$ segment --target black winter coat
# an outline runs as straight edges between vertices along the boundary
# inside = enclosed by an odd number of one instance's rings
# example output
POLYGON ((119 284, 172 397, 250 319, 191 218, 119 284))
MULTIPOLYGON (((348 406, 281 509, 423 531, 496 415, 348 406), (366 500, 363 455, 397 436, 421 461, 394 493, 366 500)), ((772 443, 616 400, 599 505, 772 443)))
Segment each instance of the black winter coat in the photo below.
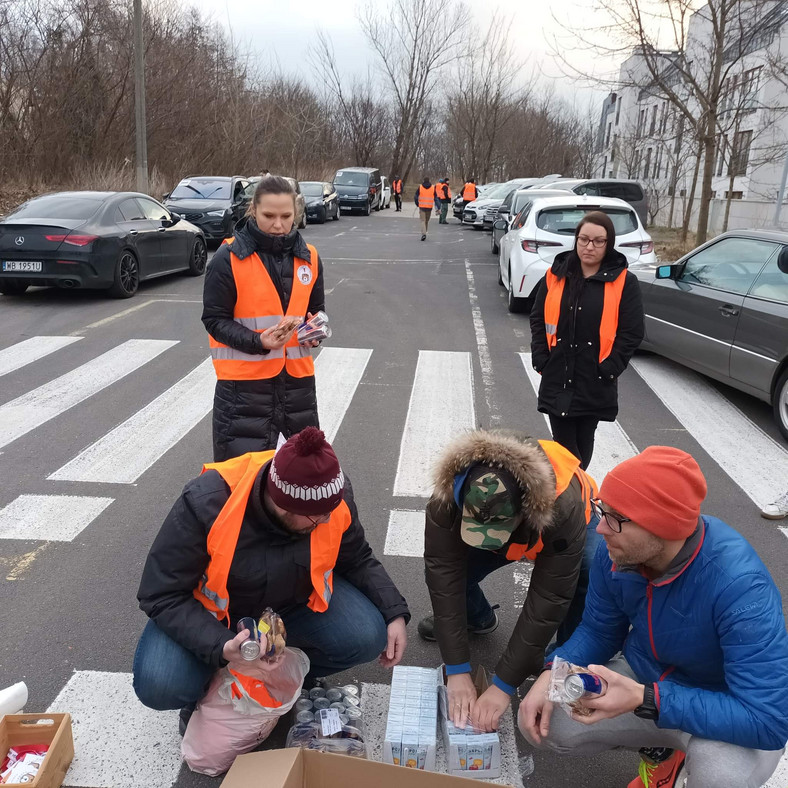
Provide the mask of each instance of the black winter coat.
MULTIPOLYGON (((545 330, 544 307, 547 290, 546 277, 541 281, 530 316, 532 359, 533 368, 542 375, 538 399, 538 411, 552 415, 569 417, 592 416, 604 421, 615 421, 618 411, 617 379, 625 369, 644 336, 644 314, 638 277, 627 271, 626 257, 614 250, 605 257, 597 274, 580 281, 573 298, 569 281, 564 288, 557 330, 557 341, 551 352, 548 348, 545 330), (599 330, 602 314, 605 283, 616 280, 619 275, 626 277, 619 310, 617 331, 611 354, 599 363, 599 330)), ((573 255, 579 266, 574 250, 557 255, 551 270, 559 279, 566 276, 573 255)))
MULTIPOLYGON (((319 426, 314 376, 294 379, 284 369, 277 377, 263 380, 239 381, 217 380, 213 413, 214 461, 222 461, 252 451, 264 451, 275 447, 280 432, 287 438, 308 426, 319 426)), ((263 348, 258 333, 234 321, 233 316, 237 295, 230 259, 230 246, 222 245, 213 256, 205 276, 202 321, 208 333, 221 343, 250 354, 264 355, 270 352, 263 348)), ((305 242, 297 229, 283 237, 272 236, 261 232, 251 218, 235 229, 232 252, 242 260, 257 251, 277 290, 285 311, 289 303, 293 281, 293 257, 297 256, 309 263, 311 258, 305 242)), ((318 258, 316 276, 308 308, 313 314, 325 308, 322 261, 318 258)))
MULTIPOLYGON (((193 594, 208 564, 207 537, 213 523, 229 497, 229 488, 217 471, 210 470, 188 483, 161 527, 147 558, 138 592, 139 607, 169 636, 204 662, 217 667, 227 664, 221 655, 225 643, 235 637, 237 619, 246 616, 258 618, 268 606, 282 615, 286 626, 288 609, 306 604, 313 590, 310 575, 310 537, 293 534, 281 528, 265 509, 260 492, 269 468, 265 465, 254 485, 243 521, 228 580, 230 628, 213 617, 193 594)), ((352 523, 343 536, 335 572, 361 590, 379 610, 387 623, 400 616, 410 619, 407 604, 367 543, 348 480, 344 497, 352 516, 352 523)))

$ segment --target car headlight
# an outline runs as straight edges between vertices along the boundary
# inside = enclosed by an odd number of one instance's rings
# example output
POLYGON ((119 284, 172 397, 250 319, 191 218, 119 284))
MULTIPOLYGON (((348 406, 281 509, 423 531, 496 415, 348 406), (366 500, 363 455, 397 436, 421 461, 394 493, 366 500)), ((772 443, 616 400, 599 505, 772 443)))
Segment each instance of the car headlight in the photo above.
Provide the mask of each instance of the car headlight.
POLYGON ((210 211, 206 213, 207 216, 216 217, 223 217, 225 214, 225 210, 217 210, 213 211, 210 211))

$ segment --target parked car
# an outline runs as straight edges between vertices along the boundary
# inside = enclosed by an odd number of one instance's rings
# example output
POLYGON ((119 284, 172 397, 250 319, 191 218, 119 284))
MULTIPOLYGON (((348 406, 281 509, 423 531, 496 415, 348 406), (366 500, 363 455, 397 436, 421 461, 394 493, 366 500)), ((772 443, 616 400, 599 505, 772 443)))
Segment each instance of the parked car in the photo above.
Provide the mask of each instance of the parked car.
POLYGON ((511 228, 514 220, 527 203, 535 199, 552 196, 564 196, 565 192, 561 190, 551 190, 545 189, 535 190, 530 187, 526 189, 514 189, 506 196, 498 209, 497 218, 493 223, 491 235, 491 250, 492 254, 498 254, 501 239, 511 228))
POLYGON ((557 255, 573 248, 575 227, 588 211, 602 211, 610 217, 616 230, 616 249, 625 255, 629 264, 639 261, 649 263, 656 262, 652 239, 645 230, 635 210, 628 204, 619 199, 582 197, 568 194, 567 196, 537 198, 525 205, 500 243, 498 282, 508 290, 508 308, 510 312, 519 312, 530 308, 539 283, 557 255))
POLYGON ((535 182, 539 179, 521 178, 511 180, 493 187, 464 208, 462 220, 463 224, 471 225, 476 229, 491 228, 498 208, 509 192, 515 188, 523 188, 535 182))
POLYGON ((382 189, 382 177, 380 171, 375 168, 349 167, 338 170, 334 177, 333 184, 339 196, 340 211, 348 211, 359 210, 367 216, 374 210, 380 210, 380 204, 382 189))
POLYGON ((31 286, 54 286, 67 289, 107 289, 112 296, 123 298, 134 296, 142 280, 182 271, 197 277, 204 273, 207 261, 206 242, 204 232, 146 195, 130 192, 104 192, 85 191, 52 193, 31 199, 7 214, 0 224, 0 294, 21 295, 31 286))
POLYGON ((633 265, 632 270, 640 280, 646 318, 646 332, 641 347, 664 356, 772 405, 776 422, 783 436, 788 440, 788 232, 752 230, 728 232, 692 251, 672 265, 633 265))
MULTIPOLYGON (((280 176, 286 179, 296 192, 296 198, 295 202, 296 210, 296 217, 295 224, 298 229, 303 229, 307 226, 306 207, 306 203, 303 195, 301 191, 299 182, 295 179, 287 176, 280 176)), ((255 176, 249 179, 249 183, 242 195, 242 215, 245 215, 249 206, 252 201, 257 184, 263 176, 255 176)))
POLYGON ((633 206, 637 212, 644 226, 648 225, 648 200, 645 190, 639 182, 634 180, 598 178, 594 179, 565 179, 561 178, 552 181, 543 187, 538 186, 534 188, 564 189, 582 195, 616 198, 621 199, 633 206))
POLYGON ((175 189, 164 197, 164 205, 171 210, 179 213, 183 218, 199 227, 208 240, 222 240, 232 235, 235 224, 244 214, 246 205, 243 200, 244 189, 248 186, 249 180, 241 176, 189 176, 179 182, 175 189))
MULTIPOLYGON (((453 215, 462 222, 464 201, 462 197, 462 194, 464 183, 460 183, 457 192, 453 198, 452 203, 453 215)), ((485 195, 493 188, 501 184, 497 182, 491 182, 481 185, 477 185, 478 199, 485 195)))
POLYGON ((299 183, 301 193, 305 201, 306 219, 315 221, 323 224, 328 218, 339 220, 339 209, 338 196, 331 183, 315 181, 304 181, 299 183))
POLYGON ((391 202, 391 186, 387 177, 385 176, 381 176, 381 209, 389 209, 391 202))

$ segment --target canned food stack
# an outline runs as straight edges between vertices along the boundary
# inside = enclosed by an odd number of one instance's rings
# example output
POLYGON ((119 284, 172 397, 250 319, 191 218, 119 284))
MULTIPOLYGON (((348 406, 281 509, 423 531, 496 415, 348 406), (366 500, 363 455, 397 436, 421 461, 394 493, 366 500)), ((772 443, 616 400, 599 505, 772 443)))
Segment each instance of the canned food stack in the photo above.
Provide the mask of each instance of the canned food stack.
POLYGON ((407 666, 396 666, 393 671, 389 710, 383 752, 383 762, 429 771, 435 771, 438 702, 437 688, 442 679, 440 669, 423 668, 407 666))

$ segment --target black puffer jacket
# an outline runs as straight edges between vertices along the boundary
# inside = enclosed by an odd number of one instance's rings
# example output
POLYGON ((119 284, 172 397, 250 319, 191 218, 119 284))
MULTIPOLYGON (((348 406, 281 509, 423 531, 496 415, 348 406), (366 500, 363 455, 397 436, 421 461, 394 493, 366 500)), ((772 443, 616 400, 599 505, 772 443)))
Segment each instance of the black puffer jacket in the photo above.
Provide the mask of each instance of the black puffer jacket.
MULTIPOLYGON (((308 426, 319 426, 314 377, 294 378, 283 370, 277 377, 258 381, 217 381, 213 414, 214 461, 222 461, 252 451, 262 451, 275 447, 280 432, 287 438, 308 426)), ((230 259, 230 246, 222 245, 213 256, 205 276, 202 321, 208 333, 221 343, 250 354, 262 355, 269 352, 262 347, 258 333, 234 321, 233 316, 237 295, 230 259)), ((300 233, 295 229, 286 236, 272 236, 261 232, 251 218, 236 228, 231 251, 242 260, 257 251, 277 290, 285 311, 289 303, 293 283, 294 255, 310 263, 309 251, 300 233)), ((318 257, 316 276, 308 308, 313 314, 325 308, 323 272, 322 262, 318 257)))
MULTIPOLYGON (((217 471, 210 470, 188 483, 164 522, 147 557, 138 593, 140 608, 169 636, 204 662, 218 667, 226 664, 221 655, 224 644, 235 636, 237 619, 246 616, 259 617, 267 606, 281 614, 286 625, 288 608, 306 605, 312 591, 310 572, 310 538, 285 531, 273 520, 263 505, 260 491, 268 469, 265 465, 254 485, 243 521, 228 580, 230 629, 213 617, 193 595, 209 560, 206 543, 211 526, 229 497, 229 488, 217 471)), ((361 590, 380 611, 386 623, 400 616, 410 619, 405 601, 367 543, 348 480, 344 497, 352 516, 352 523, 343 536, 335 572, 361 590)))
MULTIPOLYGON (((593 416, 604 421, 615 421, 618 411, 617 379, 625 369, 644 336, 644 315, 638 278, 627 270, 626 257, 614 250, 604 258, 597 274, 585 279, 581 278, 573 295, 569 280, 564 288, 557 330, 557 341, 551 352, 548 348, 545 330, 544 308, 547 291, 546 277, 540 284, 530 316, 532 359, 533 366, 542 376, 538 399, 538 411, 556 416, 593 416), (605 283, 616 280, 620 276, 626 277, 619 310, 617 331, 611 354, 599 364, 599 329, 602 315, 605 283)), ((559 278, 566 277, 572 258, 579 265, 575 251, 557 255, 551 270, 559 278)))
POLYGON ((551 463, 538 443, 524 436, 504 431, 489 432, 477 431, 459 439, 447 448, 438 465, 435 491, 426 508, 425 543, 425 569, 435 620, 435 633, 444 663, 456 666, 469 661, 466 601, 466 576, 468 562, 478 550, 470 547, 462 540, 460 530, 462 512, 454 500, 453 485, 455 476, 477 462, 506 469, 514 476, 522 491, 523 521, 512 535, 510 542, 533 546, 541 535, 545 547, 536 557, 527 597, 506 649, 496 667, 496 675, 508 684, 517 687, 531 674, 540 672, 546 646, 565 617, 576 588, 585 542, 586 529, 585 510, 579 481, 575 478, 560 496, 555 495, 556 482, 551 463))

